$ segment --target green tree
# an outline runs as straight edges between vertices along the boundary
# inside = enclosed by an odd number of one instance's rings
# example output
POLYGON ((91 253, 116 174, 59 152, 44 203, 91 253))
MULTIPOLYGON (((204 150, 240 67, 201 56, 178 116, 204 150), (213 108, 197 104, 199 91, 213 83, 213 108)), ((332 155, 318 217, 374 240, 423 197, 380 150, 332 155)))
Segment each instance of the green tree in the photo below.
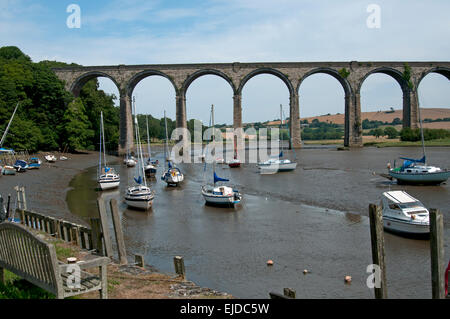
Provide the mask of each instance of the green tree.
POLYGON ((388 136, 388 139, 394 139, 398 137, 398 131, 393 127, 386 127, 384 130, 384 134, 388 136))
POLYGON ((83 104, 81 98, 77 98, 69 104, 64 114, 61 125, 58 128, 62 134, 62 136, 68 145, 69 151, 82 150, 89 148, 93 148, 92 139, 95 135, 93 130, 88 127, 90 127, 90 123, 83 104))

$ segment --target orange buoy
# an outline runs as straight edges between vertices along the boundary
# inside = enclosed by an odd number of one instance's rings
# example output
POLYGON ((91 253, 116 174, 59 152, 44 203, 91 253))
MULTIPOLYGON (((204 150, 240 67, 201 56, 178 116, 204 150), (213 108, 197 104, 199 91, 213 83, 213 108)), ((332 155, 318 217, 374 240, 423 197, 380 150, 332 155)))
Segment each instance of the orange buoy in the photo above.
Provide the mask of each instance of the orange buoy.
POLYGON ((267 263, 268 266, 271 266, 275 263, 271 260, 268 260, 267 263))

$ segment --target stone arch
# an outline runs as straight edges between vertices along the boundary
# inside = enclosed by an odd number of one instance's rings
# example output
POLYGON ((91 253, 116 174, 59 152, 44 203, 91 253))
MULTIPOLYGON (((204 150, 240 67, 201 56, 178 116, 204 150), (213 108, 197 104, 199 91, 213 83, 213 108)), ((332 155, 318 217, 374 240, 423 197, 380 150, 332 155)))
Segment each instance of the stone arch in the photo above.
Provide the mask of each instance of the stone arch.
POLYGON ((236 91, 235 85, 230 77, 224 73, 218 70, 212 69, 201 69, 190 75, 187 78, 184 82, 181 89, 182 93, 186 94, 187 90, 192 83, 194 81, 200 77, 206 75, 215 75, 220 77, 227 81, 229 83, 234 94, 236 91))
POLYGON ((303 76, 299 81, 297 88, 297 92, 299 92, 300 87, 303 81, 307 78, 312 75, 321 73, 330 75, 331 76, 338 80, 339 84, 340 83, 344 90, 345 94, 345 96, 350 96, 353 92, 352 88, 349 82, 343 77, 341 75, 337 70, 330 68, 317 68, 310 71, 303 75, 303 76))
POLYGON ((410 89, 407 82, 404 78, 404 77, 403 73, 395 69, 387 67, 381 67, 372 70, 366 73, 362 79, 360 80, 356 89, 356 93, 360 93, 361 88, 365 80, 371 75, 376 73, 380 73, 385 74, 395 79, 400 86, 403 92, 408 92, 410 89))
POLYGON ((132 77, 130 79, 127 84, 126 91, 129 96, 131 96, 133 91, 139 82, 148 77, 158 75, 156 76, 161 76, 169 80, 172 85, 174 89, 176 94, 178 93, 178 89, 173 79, 168 75, 160 71, 156 70, 145 70, 136 74, 132 77))
POLYGON ((121 91, 121 88, 115 78, 103 72, 97 71, 93 71, 85 73, 84 73, 73 81, 70 87, 70 91, 74 94, 75 97, 79 96, 81 90, 84 85, 89 81, 95 78, 101 77, 105 77, 110 79, 116 86, 119 92, 121 91))
POLYGON ((271 68, 259 68, 257 69, 252 71, 245 76, 241 81, 239 85, 239 87, 236 93, 240 96, 244 87, 247 82, 252 78, 258 75, 263 74, 270 74, 275 76, 282 80, 286 85, 289 91, 291 97, 294 93, 295 95, 295 90, 290 80, 289 80, 287 75, 275 69, 271 68))
POLYGON ((420 83, 428 74, 433 73, 437 73, 444 76, 445 77, 449 80, 450 80, 450 68, 444 67, 435 67, 423 72, 422 72, 420 76, 417 80, 416 88, 417 87, 419 87, 420 83))

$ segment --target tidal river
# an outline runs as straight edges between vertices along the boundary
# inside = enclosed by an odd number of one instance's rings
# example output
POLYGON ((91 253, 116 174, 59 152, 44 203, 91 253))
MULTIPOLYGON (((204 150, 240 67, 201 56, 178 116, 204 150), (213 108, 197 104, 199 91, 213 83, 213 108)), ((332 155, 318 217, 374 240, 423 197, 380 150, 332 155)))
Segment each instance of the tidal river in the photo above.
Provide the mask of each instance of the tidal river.
MULTIPOLYGON (((211 166, 202 164, 180 164, 185 176, 184 184, 178 188, 169 188, 159 179, 164 165, 159 165, 157 179, 150 182, 156 194, 152 209, 147 212, 128 209, 122 198, 128 184, 132 183, 134 168, 127 168, 119 161, 112 165, 121 175, 120 189, 101 193, 96 191, 96 166, 74 177, 66 199, 71 212, 83 218, 97 215, 96 200, 99 195, 103 200, 118 199, 127 252, 143 254, 147 263, 164 272, 173 272, 173 257, 180 254, 185 260, 187 278, 200 285, 229 293, 239 298, 268 298, 270 290, 281 293, 284 287, 296 289, 297 298, 373 298, 374 294, 366 285, 368 265, 372 263, 368 214, 369 203, 379 203, 383 191, 404 190, 422 201, 428 208, 440 208, 444 214, 446 265, 450 257, 450 186, 400 186, 373 173, 386 173, 386 166, 399 156, 421 157, 421 148, 367 148, 349 151, 337 151, 335 147, 307 148, 288 153, 290 158, 297 157, 298 165, 296 171, 269 175, 260 175, 255 164, 246 164, 234 170, 219 164, 216 169, 218 175, 228 179, 243 193, 243 201, 235 208, 217 208, 205 206, 200 190, 204 181, 212 182, 211 166), (353 276, 351 284, 344 284, 345 275, 353 276), (275 265, 268 267, 265 262, 271 258, 275 265), (302 274, 305 268, 309 274, 302 274)), ((408 239, 385 232, 387 283, 389 298, 431 298, 431 285, 429 240, 408 239)), ((430 164, 450 169, 450 148, 427 148, 427 156, 430 164)), ((155 147, 155 156, 163 163, 163 152, 155 147)))

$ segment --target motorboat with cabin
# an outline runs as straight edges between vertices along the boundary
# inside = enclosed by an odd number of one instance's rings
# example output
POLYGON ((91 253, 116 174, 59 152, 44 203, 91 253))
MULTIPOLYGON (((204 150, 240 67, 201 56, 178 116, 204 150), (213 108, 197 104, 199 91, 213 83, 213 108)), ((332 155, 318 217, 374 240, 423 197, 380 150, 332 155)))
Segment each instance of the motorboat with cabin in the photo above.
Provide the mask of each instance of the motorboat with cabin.
POLYGON ((395 232, 417 235, 425 235, 429 233, 429 211, 421 202, 404 191, 391 191, 387 192, 384 192, 381 201, 381 205, 383 213, 383 221, 385 229, 395 232))

